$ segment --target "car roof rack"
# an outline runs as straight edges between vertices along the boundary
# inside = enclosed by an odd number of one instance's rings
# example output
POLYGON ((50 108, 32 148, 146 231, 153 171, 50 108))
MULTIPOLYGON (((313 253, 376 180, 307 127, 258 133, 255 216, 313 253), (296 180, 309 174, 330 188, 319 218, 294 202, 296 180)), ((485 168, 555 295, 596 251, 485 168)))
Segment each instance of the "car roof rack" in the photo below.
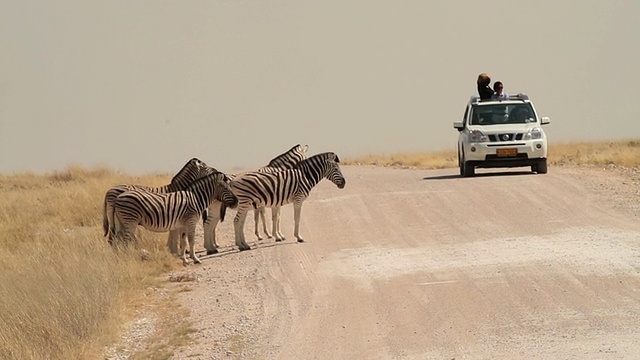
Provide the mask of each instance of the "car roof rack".
POLYGON ((481 100, 479 96, 471 96, 470 102, 473 104, 477 104, 481 102, 492 102, 510 100, 518 100, 527 101, 529 100, 529 96, 525 93, 520 93, 513 95, 509 95, 508 99, 491 99, 481 100))

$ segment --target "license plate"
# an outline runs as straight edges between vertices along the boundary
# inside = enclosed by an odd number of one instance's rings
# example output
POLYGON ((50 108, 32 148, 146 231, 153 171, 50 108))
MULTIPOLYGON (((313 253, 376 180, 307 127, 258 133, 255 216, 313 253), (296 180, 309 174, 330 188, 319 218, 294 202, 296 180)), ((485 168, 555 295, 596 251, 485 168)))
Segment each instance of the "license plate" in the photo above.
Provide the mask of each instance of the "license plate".
POLYGON ((501 149, 496 149, 496 154, 500 156, 514 156, 518 154, 517 148, 503 148, 501 149))

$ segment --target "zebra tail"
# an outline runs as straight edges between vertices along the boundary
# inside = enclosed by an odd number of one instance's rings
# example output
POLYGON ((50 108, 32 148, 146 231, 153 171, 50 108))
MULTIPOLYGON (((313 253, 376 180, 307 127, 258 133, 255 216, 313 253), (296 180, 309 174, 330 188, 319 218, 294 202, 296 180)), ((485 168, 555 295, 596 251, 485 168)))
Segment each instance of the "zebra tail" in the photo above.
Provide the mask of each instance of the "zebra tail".
POLYGON ((116 206, 114 205, 111 210, 112 212, 112 216, 113 222, 114 223, 110 224, 110 230, 112 234, 112 236, 114 236, 118 233, 116 230, 119 226, 120 225, 118 220, 115 215, 115 210, 116 206))
POLYGON ((109 232, 109 225, 107 213, 107 197, 105 194, 105 197, 103 207, 103 225, 104 235, 102 236, 107 236, 109 232))
POLYGON ((223 222, 226 214, 226 208, 227 208, 225 203, 222 203, 220 209, 220 222, 223 222))

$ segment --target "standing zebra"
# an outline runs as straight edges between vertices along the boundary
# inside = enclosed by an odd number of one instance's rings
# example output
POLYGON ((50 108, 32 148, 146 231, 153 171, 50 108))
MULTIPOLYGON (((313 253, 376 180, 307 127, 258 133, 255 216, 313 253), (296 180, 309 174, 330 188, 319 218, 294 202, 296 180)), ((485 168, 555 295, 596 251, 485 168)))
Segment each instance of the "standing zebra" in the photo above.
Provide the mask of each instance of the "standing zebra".
MULTIPOLYGON (((292 168, 306 158, 306 154, 308 150, 308 145, 303 145, 297 144, 285 152, 272 159, 267 165, 256 170, 262 173, 272 173, 292 168)), ((208 255, 213 254, 218 252, 218 245, 216 241, 215 230, 219 221, 223 218, 225 210, 220 208, 221 204, 218 202, 213 202, 208 210, 209 215, 204 222, 204 245, 208 255)), ((255 233, 258 239, 262 239, 259 230, 259 219, 262 218, 263 230, 268 238, 272 237, 267 228, 264 212, 265 207, 261 206, 254 209, 254 213, 255 233)), ((172 245, 178 241, 174 238, 170 238, 168 242, 172 245)), ((243 174, 232 174, 228 176, 232 179, 243 174)), ((279 207, 273 207, 272 214, 276 211, 279 215, 279 207)), ((174 245, 169 246, 173 249, 174 245)), ((175 236, 173 233, 169 236, 175 236)))
MULTIPOLYGON (((188 235, 190 250, 190 255, 195 264, 200 262, 195 253, 194 244, 194 238, 196 226, 201 214, 208 208, 212 201, 217 200, 232 208, 237 206, 238 200, 227 185, 228 179, 226 175, 220 172, 216 172, 195 180, 183 190, 169 193, 156 193, 141 189, 134 189, 120 194, 116 199, 113 209, 113 215, 115 222, 115 226, 112 230, 116 237, 123 240, 127 243, 135 238, 135 229, 139 224, 151 231, 160 232, 180 229, 188 235)), ((183 250, 181 256, 185 265, 187 260, 183 250)))
MULTIPOLYGON (((257 171, 263 173, 271 173, 293 168, 299 163, 306 158, 306 153, 308 149, 308 145, 302 146, 298 144, 286 152, 274 158, 265 166, 258 169, 257 171)), ((273 237, 269 231, 268 232, 265 216, 265 207, 257 207, 254 211, 255 234, 258 240, 263 240, 259 232, 259 219, 263 220, 262 221, 264 234, 269 238, 273 237)), ((272 217, 274 211, 279 214, 279 207, 272 207, 272 217)), ((273 234, 276 236, 284 237, 280 234, 273 234)))
MULTIPOLYGON (((299 232, 301 210, 303 202, 308 196, 313 187, 324 178, 330 180, 340 188, 344 188, 346 181, 340 169, 338 156, 332 152, 328 152, 315 155, 302 161, 293 168, 274 173, 265 173, 255 172, 243 174, 230 181, 230 188, 238 198, 238 210, 234 222, 236 244, 241 251, 250 249, 244 238, 244 225, 248 211, 261 206, 268 207, 282 206, 290 203, 294 203, 294 218, 295 222, 294 235, 299 243, 304 241, 299 232)), ((273 213, 273 232, 276 233, 276 220, 273 213)))
POLYGON ((113 224, 113 208, 116 198, 125 191, 136 189, 144 189, 151 192, 162 193, 175 192, 183 189, 196 179, 218 171, 214 168, 210 167, 202 161, 196 158, 191 158, 175 176, 174 176, 169 184, 159 187, 151 187, 140 185, 130 185, 126 184, 114 186, 107 191, 105 195, 103 209, 103 224, 104 236, 109 235, 109 243, 111 244, 113 240, 113 234, 109 231, 113 224))

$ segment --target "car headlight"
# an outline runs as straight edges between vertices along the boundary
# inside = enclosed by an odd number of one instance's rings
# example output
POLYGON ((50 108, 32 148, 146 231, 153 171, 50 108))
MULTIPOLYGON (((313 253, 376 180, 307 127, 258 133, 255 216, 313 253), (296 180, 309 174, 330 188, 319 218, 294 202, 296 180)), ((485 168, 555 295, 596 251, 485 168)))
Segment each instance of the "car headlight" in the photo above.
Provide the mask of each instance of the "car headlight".
POLYGON ((530 140, 541 139, 542 137, 542 131, 540 128, 536 127, 531 129, 526 133, 525 132, 524 139, 526 140, 530 140))
POLYGON ((469 141, 472 142, 484 142, 488 141, 488 136, 484 134, 479 130, 473 130, 469 132, 469 141))

